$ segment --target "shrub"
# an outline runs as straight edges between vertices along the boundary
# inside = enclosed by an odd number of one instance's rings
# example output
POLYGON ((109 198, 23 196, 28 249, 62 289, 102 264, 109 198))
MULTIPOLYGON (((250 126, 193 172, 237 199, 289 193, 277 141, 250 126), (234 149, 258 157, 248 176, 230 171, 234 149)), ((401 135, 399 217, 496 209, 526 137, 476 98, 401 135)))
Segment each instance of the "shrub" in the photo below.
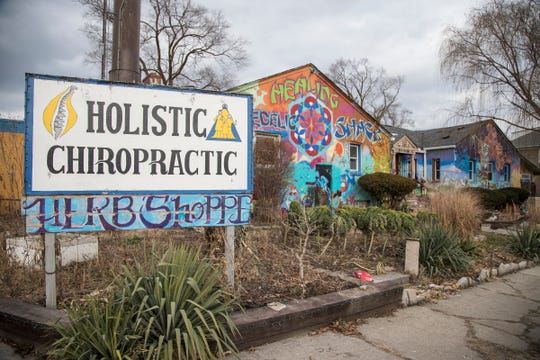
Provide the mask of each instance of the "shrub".
POLYGON ((433 194, 431 198, 431 205, 439 220, 444 226, 453 228, 461 237, 471 237, 480 227, 482 219, 482 209, 476 196, 470 192, 459 189, 450 189, 446 190, 441 190, 433 194))
POLYGON ((436 213, 421 210, 417 213, 416 217, 416 221, 420 224, 423 224, 433 222, 439 222, 438 217, 436 213))
POLYGON ((456 233, 437 222, 427 223, 422 225, 419 231, 420 251, 420 262, 427 271, 430 276, 435 275, 440 275, 444 276, 450 274, 463 272, 470 268, 471 262, 469 258, 465 253, 460 246, 459 238, 456 233))
POLYGON ((341 237, 345 235, 355 226, 355 222, 352 213, 348 209, 338 208, 335 212, 332 222, 333 229, 333 233, 339 237, 341 237))
POLYGON ((314 208, 308 208, 308 217, 309 221, 311 221, 313 226, 321 233, 326 235, 330 234, 333 221, 332 210, 327 206, 318 206, 314 208))
POLYGON ((409 194, 416 188, 417 184, 414 180, 397 175, 377 172, 379 173, 368 174, 363 176, 358 179, 358 185, 366 191, 375 199, 383 204, 389 205, 391 208, 395 209, 408 193, 409 194))
POLYGON ((413 233, 416 225, 416 222, 413 216, 407 213, 399 211, 389 210, 384 210, 383 213, 386 218, 386 230, 392 234, 401 235, 409 235, 413 233))
POLYGON ((466 191, 470 193, 476 194, 479 198, 480 203, 483 208, 487 210, 500 210, 504 208, 506 204, 506 195, 500 192, 496 192, 492 190, 481 188, 477 188, 467 188, 466 191))
POLYGON ((87 302, 80 304, 75 303, 67 312, 69 319, 68 326, 54 325, 61 338, 53 344, 52 350, 48 353, 54 358, 63 359, 79 359, 83 358, 90 359, 115 359, 142 356, 144 352, 141 341, 144 330, 139 325, 136 311, 131 307, 126 305, 125 299, 117 301, 111 296, 105 301, 97 299, 91 299, 87 302))
POLYGON ((502 210, 508 205, 516 204, 519 205, 525 202, 528 198, 530 194, 526 189, 509 187, 505 188, 492 190, 480 188, 467 188, 467 191, 477 194, 479 196, 481 204, 486 210, 502 210))
POLYGON ((299 202, 295 201, 292 201, 289 206, 287 218, 289 225, 293 224, 297 224, 303 216, 303 210, 302 206, 299 202))
POLYGON ((234 305, 234 300, 219 284, 220 274, 210 263, 201 259, 199 252, 182 247, 169 250, 159 262, 153 272, 148 275, 139 264, 130 269, 126 268, 124 276, 116 282, 116 289, 107 302, 90 301, 88 305, 74 308, 71 314, 69 327, 56 327, 63 338, 54 343, 52 354, 62 359, 97 358, 154 358, 165 359, 180 358, 214 359, 223 357, 226 352, 236 352, 236 348, 228 332, 237 330, 227 311, 234 305))
POLYGON ((529 191, 525 189, 518 188, 512 187, 508 187, 504 188, 498 189, 492 191, 499 192, 505 194, 506 198, 506 205, 511 204, 515 204, 520 205, 526 201, 530 195, 529 191))
POLYGON ((534 226, 529 225, 521 229, 518 229, 515 234, 512 235, 511 248, 513 252, 525 258, 530 259, 534 258, 536 256, 540 255, 540 231, 534 226))

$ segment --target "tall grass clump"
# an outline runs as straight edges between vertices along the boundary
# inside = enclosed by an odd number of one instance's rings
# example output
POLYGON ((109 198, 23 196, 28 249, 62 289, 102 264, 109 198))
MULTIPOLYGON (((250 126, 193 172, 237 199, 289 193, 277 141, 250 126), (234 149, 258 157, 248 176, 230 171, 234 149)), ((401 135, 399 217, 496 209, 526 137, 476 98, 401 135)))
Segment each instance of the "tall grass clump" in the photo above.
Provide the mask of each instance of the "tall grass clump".
POLYGON ((138 264, 130 268, 125 268, 124 273, 115 284, 115 288, 105 301, 92 299, 88 303, 75 307, 69 311, 69 322, 67 326, 58 325, 57 330, 62 337, 54 343, 51 355, 59 359, 194 359, 219 359, 229 352, 236 353, 236 349, 230 333, 237 331, 228 313, 236 302, 231 295, 226 292, 220 282, 221 273, 207 261, 201 257, 200 252, 185 247, 171 248, 157 263, 153 270, 149 272, 138 264))
POLYGON ((438 219, 444 226, 452 228, 460 237, 471 237, 480 228, 482 220, 482 209, 479 200, 475 194, 471 192, 458 189, 445 189, 432 194, 431 201, 432 211, 436 214, 438 219))
POLYGON ((430 276, 436 275, 445 276, 452 274, 464 272, 470 268, 471 264, 471 260, 463 250, 460 245, 460 237, 451 229, 438 222, 431 222, 421 225, 419 231, 420 253, 420 262, 430 276))

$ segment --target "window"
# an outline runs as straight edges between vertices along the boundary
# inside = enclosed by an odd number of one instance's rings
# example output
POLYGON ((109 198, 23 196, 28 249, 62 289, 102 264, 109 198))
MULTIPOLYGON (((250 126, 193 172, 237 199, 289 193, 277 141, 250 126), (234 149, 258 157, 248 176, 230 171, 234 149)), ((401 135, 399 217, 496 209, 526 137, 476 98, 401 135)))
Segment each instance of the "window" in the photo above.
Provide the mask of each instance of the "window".
POLYGON ((350 144, 349 150, 350 164, 350 170, 353 171, 360 171, 360 145, 350 144))
POLYGON ((505 164, 504 167, 504 181, 506 182, 510 182, 511 174, 511 169, 510 164, 505 164))
POLYGON ((255 166, 271 167, 280 165, 281 154, 280 151, 280 136, 271 134, 256 133, 255 136, 253 156, 254 156, 255 166))
POLYGON ((475 172, 476 168, 475 161, 471 160, 473 161, 469 161, 469 167, 468 176, 469 180, 474 181, 475 172))
POLYGON ((488 181, 492 181, 493 179, 493 163, 489 162, 487 165, 486 169, 487 177, 488 181))
POLYGON ((437 159, 432 159, 432 180, 435 181, 440 181, 440 159, 436 158, 437 159))

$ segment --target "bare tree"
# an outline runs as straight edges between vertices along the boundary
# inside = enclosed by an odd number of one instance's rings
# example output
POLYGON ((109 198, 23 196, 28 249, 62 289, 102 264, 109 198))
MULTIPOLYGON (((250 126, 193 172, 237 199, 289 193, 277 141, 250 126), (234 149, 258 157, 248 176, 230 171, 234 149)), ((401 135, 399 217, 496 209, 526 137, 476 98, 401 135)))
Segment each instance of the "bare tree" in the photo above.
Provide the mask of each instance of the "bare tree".
POLYGON ((190 0, 150 0, 151 16, 142 21, 141 36, 141 71, 146 74, 153 72, 158 73, 165 85, 192 85, 204 89, 219 89, 229 84, 234 70, 244 65, 247 58, 244 49, 244 40, 230 36, 228 32, 230 26, 225 20, 221 11, 209 11, 206 7, 199 6, 190 0))
MULTIPOLYGON (((241 38, 232 36, 229 30, 230 26, 220 11, 212 11, 189 0, 148 0, 149 6, 143 7, 141 26, 141 38, 140 69, 143 74, 157 73, 165 85, 192 86, 202 89, 220 90, 231 86, 234 79, 234 72, 246 65, 247 59, 245 48, 246 42, 241 38)), ((95 45, 94 51, 87 54, 88 62, 101 62, 102 48, 101 31, 104 0, 76 0, 87 7, 88 16, 95 21, 86 24, 84 30, 95 45)), ((109 4, 115 0, 108 0, 109 4)), ((112 18, 107 17, 109 23, 112 18)))
POLYGON ((398 100, 398 96, 404 79, 400 76, 393 77, 388 76, 383 68, 375 68, 370 65, 367 59, 364 58, 359 60, 353 59, 348 60, 340 59, 331 65, 329 72, 329 76, 333 81, 365 110, 381 123, 399 127, 405 127, 413 124, 410 117, 411 111, 404 108, 398 100))
POLYGON ((100 64, 101 68, 101 79, 107 79, 107 71, 111 66, 112 32, 113 16, 113 12, 111 6, 114 0, 75 0, 85 7, 86 11, 85 14, 88 19, 92 19, 94 21, 88 21, 83 24, 82 30, 93 45, 92 49, 86 53, 86 57, 85 61, 90 64, 100 64))
POLYGON ((474 9, 469 13, 467 23, 463 28, 449 27, 446 31, 445 38, 440 48, 441 72, 454 83, 458 89, 466 90, 469 94, 455 112, 457 116, 481 120, 487 118, 498 120, 521 129, 532 129, 540 127, 540 70, 538 62, 540 55, 540 2, 532 0, 488 0, 482 7, 474 9))

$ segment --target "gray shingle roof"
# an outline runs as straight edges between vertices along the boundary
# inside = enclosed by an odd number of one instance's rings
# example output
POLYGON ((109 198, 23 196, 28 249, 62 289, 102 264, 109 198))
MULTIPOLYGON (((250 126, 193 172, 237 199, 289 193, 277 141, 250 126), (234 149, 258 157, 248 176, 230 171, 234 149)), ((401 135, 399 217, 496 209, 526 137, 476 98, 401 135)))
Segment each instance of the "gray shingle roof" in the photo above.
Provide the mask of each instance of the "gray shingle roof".
POLYGON ((437 147, 452 146, 457 144, 469 135, 474 133, 482 126, 490 120, 448 127, 425 130, 411 130, 398 128, 386 125, 385 127, 393 134, 397 135, 396 140, 405 135, 409 137, 418 147, 423 148, 437 147))
POLYGON ((539 147, 540 147, 540 131, 531 131, 531 132, 517 138, 512 141, 512 142, 516 148, 539 147))

